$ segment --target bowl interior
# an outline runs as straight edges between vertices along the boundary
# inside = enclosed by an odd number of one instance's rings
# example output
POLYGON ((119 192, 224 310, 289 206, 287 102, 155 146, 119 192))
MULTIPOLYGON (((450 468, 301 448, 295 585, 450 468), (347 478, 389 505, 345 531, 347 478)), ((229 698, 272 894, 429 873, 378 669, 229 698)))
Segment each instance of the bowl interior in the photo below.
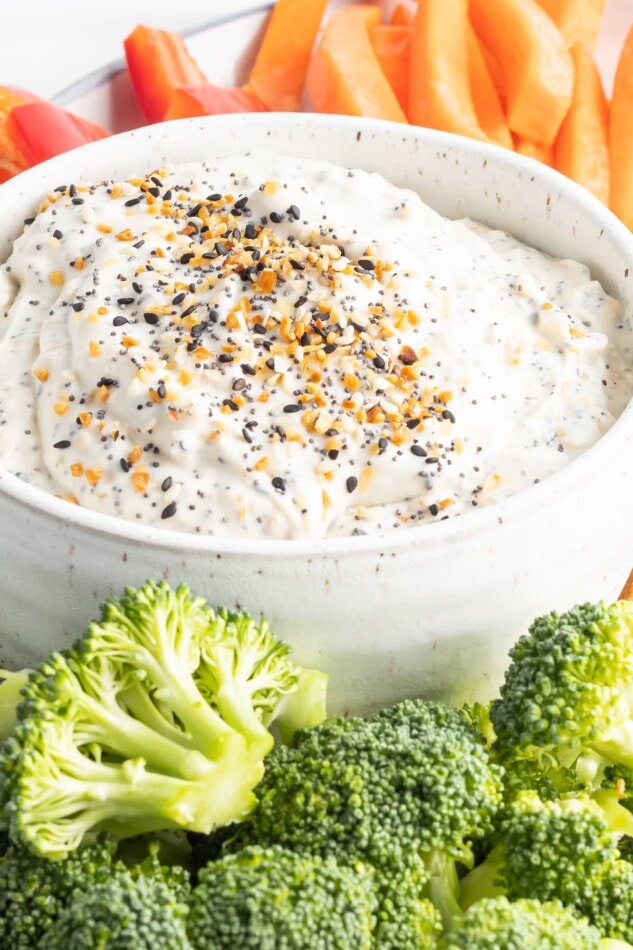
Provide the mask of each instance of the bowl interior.
MULTIPOLYGON (((503 149, 445 133, 367 119, 316 115, 258 114, 182 120, 143 128, 106 139, 51 160, 0 187, 0 257, 7 257, 12 242, 43 196, 57 186, 141 174, 165 164, 205 160, 261 151, 334 162, 381 173, 395 184, 413 189, 433 208, 451 218, 470 217, 502 229, 554 256, 571 258, 586 263, 608 292, 626 303, 629 324, 633 307, 633 275, 628 264, 633 260, 633 235, 591 194, 549 168, 503 149)), ((20 501, 45 509, 53 516, 77 520, 97 530, 137 537, 163 544, 169 536, 183 547, 218 547, 217 540, 128 524, 116 518, 83 509, 76 509, 1 472, 1 488, 20 501)), ((611 445, 614 452, 624 429, 631 439, 633 411, 631 404, 613 428, 591 449, 555 475, 503 502, 503 508, 518 511, 527 503, 546 504, 548 495, 571 488, 574 479, 590 477, 590 468, 599 464, 602 447, 611 445)), ((492 524, 498 516, 489 507, 458 518, 397 532, 397 545, 421 532, 454 536, 463 530, 463 524, 492 524)), ((373 538, 323 540, 317 547, 373 546, 373 538)), ((283 546, 291 544, 302 550, 302 542, 279 542, 283 546)), ((249 541, 238 541, 236 546, 249 550, 249 541)), ((221 539, 220 546, 232 548, 231 540, 221 539)), ((633 325, 630 350, 633 355, 633 325)))

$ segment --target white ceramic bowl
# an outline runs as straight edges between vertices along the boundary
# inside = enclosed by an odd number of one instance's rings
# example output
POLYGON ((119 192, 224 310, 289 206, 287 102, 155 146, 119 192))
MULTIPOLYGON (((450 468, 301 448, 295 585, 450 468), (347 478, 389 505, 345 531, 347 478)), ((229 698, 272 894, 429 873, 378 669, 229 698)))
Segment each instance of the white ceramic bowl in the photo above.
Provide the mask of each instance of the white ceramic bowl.
MULTIPOLYGON (((153 576, 174 584, 184 580, 214 603, 237 604, 267 616, 279 633, 294 645, 298 661, 326 669, 331 675, 331 710, 365 711, 410 694, 457 699, 490 696, 505 666, 507 650, 535 615, 588 599, 615 597, 633 561, 633 404, 595 446, 558 473, 502 503, 450 520, 395 532, 381 539, 358 537, 317 542, 267 542, 205 538, 140 526, 69 505, 0 471, 0 663, 11 666, 29 664, 77 636, 105 597, 153 576)), ((380 172, 398 184, 416 189, 429 204, 450 217, 469 216, 506 230, 552 254, 586 261, 607 290, 633 307, 633 236, 588 193, 544 167, 505 151, 454 136, 368 120, 302 115, 256 115, 185 121, 146 128, 102 141, 47 163, 0 187, 0 258, 4 258, 22 223, 42 194, 59 184, 142 173, 165 162, 205 159, 260 149, 336 162, 380 172)))

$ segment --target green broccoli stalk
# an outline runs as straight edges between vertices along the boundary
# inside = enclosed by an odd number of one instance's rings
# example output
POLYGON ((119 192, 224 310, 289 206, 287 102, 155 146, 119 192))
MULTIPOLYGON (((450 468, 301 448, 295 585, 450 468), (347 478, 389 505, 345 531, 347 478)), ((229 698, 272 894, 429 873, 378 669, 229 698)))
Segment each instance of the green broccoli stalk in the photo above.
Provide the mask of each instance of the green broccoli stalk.
POLYGON ((188 908, 180 879, 170 880, 170 874, 138 874, 126 868, 117 867, 106 881, 101 881, 90 888, 75 893, 37 945, 39 950, 85 950, 89 948, 103 948, 109 950, 190 950, 185 923, 188 908))
POLYGON ((447 921, 458 911, 456 861, 470 867, 473 861, 471 842, 487 833, 501 801, 501 770, 490 763, 480 735, 457 711, 436 703, 406 702, 382 712, 371 720, 333 718, 309 730, 298 730, 290 744, 276 748, 267 759, 266 771, 258 791, 259 805, 224 848, 234 852, 247 845, 274 846, 371 864, 387 882, 415 854, 424 861, 427 879, 423 896, 434 900, 447 921))
POLYGON ((626 815, 629 826, 631 817, 625 809, 608 800, 608 812, 587 796, 542 802, 534 792, 524 792, 518 796, 509 808, 501 825, 500 841, 485 861, 468 874, 461 882, 461 905, 466 908, 483 898, 506 894, 510 899, 532 898, 544 901, 559 900, 584 912, 594 889, 618 855, 617 844, 619 833, 620 812, 626 815))
POLYGON ((0 767, 5 811, 13 840, 55 858, 77 847, 85 835, 104 830, 121 837, 177 827, 208 833, 215 827, 242 819, 255 805, 254 789, 263 775, 263 759, 275 741, 267 726, 282 699, 297 689, 302 671, 289 660, 289 648, 274 637, 264 620, 258 624, 244 613, 214 612, 202 598, 192 598, 185 584, 173 592, 166 583, 147 582, 140 590, 128 589, 122 598, 110 600, 103 607, 102 616, 70 650, 54 654, 30 675, 23 689, 14 732, 0 749, 0 767))
MULTIPOLYGON (((466 914, 456 920, 452 929, 441 938, 436 950, 533 950, 617 950, 618 945, 602 940, 598 931, 583 918, 556 901, 542 903, 536 900, 523 899, 511 902, 505 897, 481 899, 471 907, 466 914)), ((631 950, 630 944, 619 944, 620 950, 631 950)))
POLYGON ((9 737, 17 724, 17 710, 20 700, 21 690, 28 680, 31 670, 26 669, 16 672, 0 669, 0 743, 9 737))
POLYGON ((553 613, 537 619, 510 652, 511 660, 499 698, 492 703, 490 715, 496 733, 498 750, 503 760, 528 759, 539 763, 552 759, 567 768, 577 762, 582 768, 581 777, 590 784, 599 784, 601 767, 616 764, 633 767, 633 715, 630 704, 633 686, 633 603, 620 601, 613 604, 584 604, 561 615, 553 613))
POLYGON ((375 946, 372 938, 375 922, 376 899, 373 888, 373 875, 359 863, 352 867, 338 864, 333 857, 324 858, 290 851, 277 847, 267 849, 249 847, 234 855, 229 855, 207 865, 200 873, 199 882, 192 892, 187 927, 192 950, 291 950, 302 947, 326 947, 332 950, 369 950, 375 946))

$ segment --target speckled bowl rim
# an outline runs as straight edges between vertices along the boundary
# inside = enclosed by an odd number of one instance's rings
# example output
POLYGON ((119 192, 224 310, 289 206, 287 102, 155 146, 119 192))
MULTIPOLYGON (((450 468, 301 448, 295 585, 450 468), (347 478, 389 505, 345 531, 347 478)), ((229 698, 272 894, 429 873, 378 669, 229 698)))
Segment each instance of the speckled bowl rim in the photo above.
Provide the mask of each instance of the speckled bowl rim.
MULTIPOLYGON (((557 496, 591 480, 591 474, 601 466, 601 457, 609 454, 633 432, 633 398, 611 428, 593 445, 559 471, 499 502, 447 519, 379 534, 318 539, 274 540, 201 535, 139 524, 71 504, 27 483, 15 475, 0 469, 0 491, 16 503, 44 515, 51 521, 74 524, 89 529, 92 533, 144 544, 156 549, 206 552, 210 554, 263 554, 273 557, 358 554, 379 550, 384 553, 396 552, 422 544, 454 543, 473 536, 486 537, 506 521, 518 522, 544 506, 555 504, 557 496)), ((529 171, 529 179, 540 180, 545 187, 568 195, 581 215, 593 218, 597 225, 611 232, 614 242, 628 244, 633 268, 633 234, 593 195, 561 174, 533 160, 495 146, 447 133, 372 119, 325 115, 297 114, 292 116, 293 125, 322 130, 321 134, 327 135, 328 130, 349 129, 350 120, 361 133, 393 135, 400 139, 415 139, 437 149, 457 147, 474 162, 499 161, 518 173, 529 171)), ((221 123, 274 127, 275 119, 287 123, 289 114, 261 113, 179 120, 160 124, 162 138, 173 129, 174 136, 182 136, 185 123, 210 125, 221 123)), ((84 146, 76 153, 113 148, 131 138, 148 135, 154 127, 146 126, 84 146)), ((27 184, 29 178, 39 176, 43 168, 54 170, 60 159, 69 160, 67 153, 22 174, 6 183, 3 188, 27 184)))

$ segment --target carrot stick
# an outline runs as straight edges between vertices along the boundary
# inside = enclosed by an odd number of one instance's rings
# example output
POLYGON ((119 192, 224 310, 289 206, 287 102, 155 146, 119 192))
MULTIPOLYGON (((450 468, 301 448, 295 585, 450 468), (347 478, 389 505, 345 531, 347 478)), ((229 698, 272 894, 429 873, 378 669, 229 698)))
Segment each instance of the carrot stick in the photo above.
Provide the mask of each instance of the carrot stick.
POLYGON ((611 208, 629 228, 633 228, 633 26, 627 36, 617 66, 611 103, 609 137, 610 161, 610 189, 609 204, 611 208))
POLYGON ((468 54, 468 0, 426 0, 419 3, 413 28, 409 96, 409 119, 414 124, 465 135, 473 138, 488 141, 487 137, 479 125, 471 93, 468 54))
POLYGON ((381 67, 404 112, 407 113, 409 88, 409 77, 411 50, 411 28, 406 26, 397 26, 380 24, 371 30, 371 39, 374 51, 381 67))
POLYGON ((551 20, 535 0, 470 0, 470 14, 476 32, 500 64, 507 93, 507 121, 509 128, 523 138, 549 145, 553 142, 571 102, 573 87, 573 62, 560 33, 551 20))
POLYGON ((469 23, 467 36, 468 48, 468 59, 470 86, 475 112, 482 131, 494 142, 509 149, 513 149, 513 141, 505 119, 503 108, 474 29, 469 23))
POLYGON ((406 122, 406 116, 381 68, 370 41, 370 30, 380 23, 380 11, 377 6, 360 5, 340 8, 328 20, 311 59, 306 81, 306 88, 314 111, 373 117, 402 122, 406 122))
POLYGON ((11 138, 7 131, 7 125, 9 114, 14 107, 32 101, 37 101, 38 97, 25 90, 7 86, 0 86, 0 184, 28 167, 28 163, 24 155, 11 138))
POLYGON ((411 0, 402 0, 394 8, 390 21, 390 25, 395 26, 412 26, 415 18, 416 4, 411 0))
POLYGON ((571 49, 575 70, 575 83, 572 104, 560 130, 554 145, 554 166, 561 172, 593 192, 603 203, 608 203, 609 195, 608 112, 608 107, 599 72, 591 54, 582 43, 576 43, 571 49))
POLYGON ((314 42, 320 26, 327 0, 279 0, 273 10, 254 64, 250 72, 248 82, 255 95, 270 109, 276 111, 299 111, 306 74, 314 42))
POLYGON ((549 166, 553 166, 553 147, 549 145, 533 142, 516 135, 514 137, 514 145, 516 152, 525 156, 529 157, 549 166))
POLYGON ((579 42, 583 43, 590 51, 594 51, 599 30, 601 17, 607 0, 538 0, 539 4, 552 19, 559 29, 569 48, 579 42))

